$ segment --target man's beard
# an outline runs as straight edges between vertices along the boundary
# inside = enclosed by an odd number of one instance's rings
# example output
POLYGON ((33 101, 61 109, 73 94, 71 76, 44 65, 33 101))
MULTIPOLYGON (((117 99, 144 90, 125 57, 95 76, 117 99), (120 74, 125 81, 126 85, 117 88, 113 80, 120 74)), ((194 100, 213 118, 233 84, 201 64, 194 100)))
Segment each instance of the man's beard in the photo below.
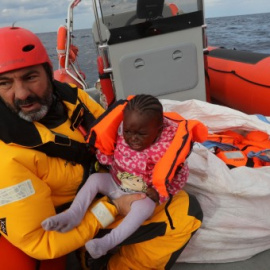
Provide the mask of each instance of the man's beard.
POLYGON ((34 121, 38 121, 42 119, 48 112, 52 103, 53 98, 51 92, 47 91, 45 95, 43 97, 39 97, 35 95, 30 96, 26 99, 25 100, 21 100, 17 99, 14 103, 16 112, 17 112, 18 116, 25 120, 30 122, 34 121), (20 105, 26 105, 34 103, 34 101, 42 105, 39 109, 28 112, 23 112, 20 107, 20 105))
POLYGON ((42 105, 39 110, 34 111, 25 113, 23 111, 19 111, 18 114, 19 117, 29 122, 38 121, 42 119, 48 112, 49 110, 49 106, 45 105, 42 105))
POLYGON ((10 106, 12 105, 6 103, 7 106, 21 118, 29 122, 38 121, 42 119, 48 112, 53 101, 53 95, 49 87, 42 97, 39 97, 34 94, 30 95, 26 100, 15 99, 14 104, 14 106, 10 106), (34 103, 34 101, 42 105, 39 109, 27 112, 23 112, 20 107, 22 105, 26 105, 34 103))

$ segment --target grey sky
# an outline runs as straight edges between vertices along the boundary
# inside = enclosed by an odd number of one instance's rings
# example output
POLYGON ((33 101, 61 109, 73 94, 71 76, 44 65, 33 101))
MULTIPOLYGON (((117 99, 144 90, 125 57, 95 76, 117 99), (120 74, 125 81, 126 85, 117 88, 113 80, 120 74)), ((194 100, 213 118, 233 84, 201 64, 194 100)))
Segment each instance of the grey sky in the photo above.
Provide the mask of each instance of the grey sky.
MULTIPOLYGON (((67 16, 67 8, 70 1, 68 0, 1 0, 0 15, 0 27, 10 25, 15 22, 17 26, 25 27, 35 32, 48 32, 57 31, 59 25, 64 24, 67 16)), ((238 15, 270 12, 270 0, 205 0, 205 12, 206 18, 213 17, 229 16, 238 15)), ((93 19, 92 10, 92 0, 82 0, 80 4, 74 9, 74 29, 91 28, 93 19)))

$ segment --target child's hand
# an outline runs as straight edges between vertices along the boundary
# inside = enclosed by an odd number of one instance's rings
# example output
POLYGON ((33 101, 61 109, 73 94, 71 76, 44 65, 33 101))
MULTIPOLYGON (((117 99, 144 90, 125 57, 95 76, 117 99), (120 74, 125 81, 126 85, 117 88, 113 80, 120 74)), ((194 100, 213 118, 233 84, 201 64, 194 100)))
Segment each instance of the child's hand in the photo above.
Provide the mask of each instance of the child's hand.
POLYGON ((158 203, 159 201, 159 195, 157 191, 153 188, 147 188, 147 189, 146 193, 148 197, 152 199, 154 202, 158 203))

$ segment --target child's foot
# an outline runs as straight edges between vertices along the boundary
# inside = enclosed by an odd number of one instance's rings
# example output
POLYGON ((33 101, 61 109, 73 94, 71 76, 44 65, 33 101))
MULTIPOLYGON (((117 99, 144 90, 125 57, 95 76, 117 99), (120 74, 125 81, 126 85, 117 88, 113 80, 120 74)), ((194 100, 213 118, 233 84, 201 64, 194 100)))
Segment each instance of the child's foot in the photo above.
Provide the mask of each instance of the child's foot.
POLYGON ((106 254, 107 254, 108 250, 107 248, 102 246, 101 244, 95 242, 100 242, 99 239, 94 239, 89 241, 88 241, 85 246, 88 252, 93 259, 96 259, 106 254))
POLYGON ((45 231, 52 231, 65 232, 69 231, 75 227, 80 223, 81 219, 80 219, 71 211, 68 210, 64 212, 54 216, 48 218, 44 220, 41 224, 45 231))

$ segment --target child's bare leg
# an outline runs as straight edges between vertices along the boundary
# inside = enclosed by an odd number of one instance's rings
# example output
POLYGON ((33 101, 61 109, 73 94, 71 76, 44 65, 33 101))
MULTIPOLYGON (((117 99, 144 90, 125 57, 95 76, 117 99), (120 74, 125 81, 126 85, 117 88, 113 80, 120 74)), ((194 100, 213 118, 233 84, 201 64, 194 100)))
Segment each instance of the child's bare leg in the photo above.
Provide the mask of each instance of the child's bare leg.
POLYGON ((150 199, 151 198, 146 197, 145 199, 133 202, 131 206, 131 210, 128 214, 119 225, 119 226, 115 228, 109 233, 103 237, 99 238, 93 239, 87 242, 85 246, 90 255, 94 258, 98 258, 106 254, 109 250, 113 248, 122 242, 134 232, 138 229, 143 222, 151 216, 155 208, 155 202, 150 199))
POLYGON ((113 181, 109 173, 95 173, 90 176, 87 180, 83 187, 79 191, 69 209, 57 215, 50 217, 46 219, 41 223, 42 227, 46 230, 52 230, 62 232, 66 232, 77 226, 81 222, 88 208, 92 202, 98 192, 102 192, 104 195, 108 195, 112 191, 109 189, 115 189, 115 184, 111 182, 113 181))

